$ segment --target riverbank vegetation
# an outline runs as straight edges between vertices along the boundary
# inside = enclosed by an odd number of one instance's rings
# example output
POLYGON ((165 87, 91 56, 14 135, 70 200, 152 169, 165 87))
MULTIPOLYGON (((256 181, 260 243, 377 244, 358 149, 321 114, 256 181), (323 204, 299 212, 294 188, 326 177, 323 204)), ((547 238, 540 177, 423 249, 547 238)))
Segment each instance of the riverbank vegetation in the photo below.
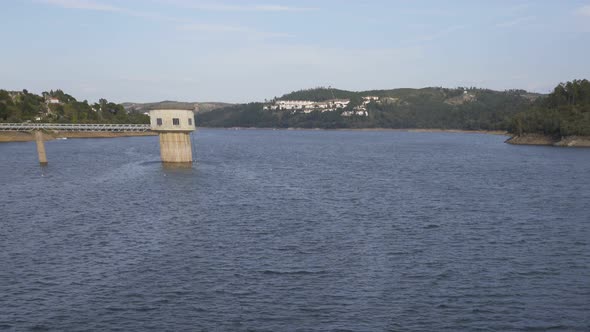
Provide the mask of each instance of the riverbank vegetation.
POLYGON ((138 124, 149 123, 149 117, 143 114, 127 112, 122 105, 107 101, 106 99, 100 99, 98 103, 90 104, 87 100, 79 101, 70 95, 65 93, 61 90, 44 92, 40 95, 33 94, 26 90, 20 91, 12 91, 0 90, 0 122, 10 122, 14 123, 27 122, 72 123, 134 123, 138 124))
POLYGON ((525 111, 515 115, 509 128, 511 133, 518 136, 538 134, 556 138, 570 136, 590 136, 590 81, 583 79, 559 84, 546 98, 542 98, 531 107, 525 111))
MULTIPOLYGON (((583 79, 559 84, 548 96, 520 90, 496 91, 485 89, 459 87, 453 89, 438 87, 410 89, 376 90, 358 92, 328 88, 318 88, 295 91, 262 103, 234 104, 210 103, 208 110, 197 113, 197 125, 204 127, 231 127, 351 129, 362 128, 475 130, 492 131, 508 131, 515 136, 532 135, 543 135, 555 138, 573 136, 590 136, 590 81, 583 79), (346 107, 335 109, 299 110, 268 107, 280 101, 306 100, 316 103, 342 99, 350 100, 346 107), (358 112, 360 106, 364 112, 358 112)), ((92 105, 86 101, 79 101, 60 90, 45 92, 40 95, 30 93, 26 90, 17 92, 0 90, 0 122, 47 122, 70 123, 149 123, 149 117, 141 113, 150 107, 163 107, 159 104, 129 104, 126 111, 125 106, 102 99, 92 105)), ((196 103, 191 103, 191 107, 195 107, 196 103)))

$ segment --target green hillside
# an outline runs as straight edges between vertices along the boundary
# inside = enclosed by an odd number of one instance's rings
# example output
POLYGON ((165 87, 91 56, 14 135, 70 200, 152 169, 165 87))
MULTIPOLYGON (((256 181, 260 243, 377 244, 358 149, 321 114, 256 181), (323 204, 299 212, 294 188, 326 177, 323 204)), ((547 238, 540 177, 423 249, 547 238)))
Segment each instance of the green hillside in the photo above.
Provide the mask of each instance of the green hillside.
POLYGON ((160 101, 162 102, 144 103, 131 103, 129 102, 121 104, 125 107, 125 109, 132 113, 143 113, 155 109, 177 109, 192 110, 196 113, 204 112, 208 112, 212 110, 232 105, 228 103, 210 102, 189 102, 167 101, 160 101))
POLYGON ((324 101, 332 99, 348 99, 358 97, 360 96, 360 93, 351 91, 319 87, 319 88, 310 89, 295 91, 284 95, 277 99, 282 100, 301 100, 320 101, 324 101))
POLYGON ((78 101, 74 97, 59 90, 44 92, 40 95, 33 94, 26 90, 20 91, 12 91, 0 90, 0 122, 11 122, 15 123, 28 122, 84 123, 149 123, 149 117, 142 114, 138 114, 128 113, 122 105, 110 102, 105 99, 100 99, 98 103, 91 104, 86 101, 78 101))
POLYGON ((326 88, 307 89, 288 93, 267 103, 232 104, 220 103, 196 103, 169 101, 142 104, 134 103, 116 104, 103 99, 93 104, 84 101, 80 101, 60 90, 50 91, 37 95, 26 91, 12 91, 0 90, 0 122, 118 123, 149 123, 149 118, 142 112, 159 108, 197 109, 197 125, 205 127, 317 128, 407 128, 481 130, 507 130, 515 135, 540 134, 556 137, 576 135, 590 136, 590 82, 584 79, 559 84, 550 95, 536 94, 521 90, 494 91, 489 89, 432 87, 420 89, 400 89, 363 91, 359 92, 326 88), (351 101, 346 107, 330 110, 317 108, 307 109, 272 109, 272 105, 305 100, 320 104, 329 105, 333 99, 347 99, 351 101), (369 96, 379 97, 377 101, 369 101, 362 99, 369 96))
POLYGON ((536 134, 541 134, 549 136, 558 137, 577 135, 590 136, 590 81, 583 79, 559 84, 550 95, 540 101, 526 111, 518 114, 514 117, 509 130, 515 135, 536 134))
POLYGON ((286 94, 272 101, 295 100, 325 101, 332 99, 350 99, 350 104, 345 108, 330 112, 313 111, 307 114, 299 111, 275 110, 263 110, 264 103, 256 103, 237 105, 222 108, 197 116, 198 124, 202 126, 219 127, 268 127, 285 128, 289 127, 312 128, 427 128, 481 130, 505 130, 509 128, 515 115, 530 108, 542 95, 527 92, 523 90, 495 91, 486 89, 468 88, 458 88, 452 89, 436 87, 419 89, 374 90, 358 92, 325 88, 302 90, 286 94), (380 99, 365 105, 368 116, 343 116, 345 112, 350 111, 361 104, 364 96, 376 96, 380 99))

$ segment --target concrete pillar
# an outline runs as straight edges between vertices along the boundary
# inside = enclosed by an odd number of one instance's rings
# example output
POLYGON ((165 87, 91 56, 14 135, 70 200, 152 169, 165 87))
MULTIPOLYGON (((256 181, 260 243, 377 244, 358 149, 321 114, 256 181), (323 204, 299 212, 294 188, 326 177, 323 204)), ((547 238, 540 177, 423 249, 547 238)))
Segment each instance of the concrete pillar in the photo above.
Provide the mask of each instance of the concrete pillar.
POLYGON ((44 143, 43 132, 39 130, 35 130, 35 139, 37 148, 39 163, 43 166, 48 164, 47 160, 45 147, 44 143))
POLYGON ((161 158, 163 163, 192 163, 192 150, 190 136, 190 132, 160 132, 159 134, 161 158))

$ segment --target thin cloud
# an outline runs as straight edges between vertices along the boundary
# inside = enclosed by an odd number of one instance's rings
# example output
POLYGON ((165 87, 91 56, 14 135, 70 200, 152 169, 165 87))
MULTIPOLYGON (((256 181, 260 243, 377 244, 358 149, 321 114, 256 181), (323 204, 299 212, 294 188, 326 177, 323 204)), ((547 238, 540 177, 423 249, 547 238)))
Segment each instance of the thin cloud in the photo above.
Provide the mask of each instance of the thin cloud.
POLYGON ((292 37, 291 35, 282 33, 277 33, 260 31, 249 27, 243 26, 228 25, 218 24, 196 23, 190 23, 178 26, 178 30, 186 31, 205 32, 210 33, 233 34, 243 35, 248 37, 255 38, 262 38, 285 37, 292 37))
MULTIPOLYGON (((196 31, 212 33, 240 34, 252 38, 260 39, 282 37, 293 37, 289 34, 260 31, 249 27, 218 24, 200 23, 192 22, 188 20, 176 17, 162 15, 158 13, 139 11, 113 6, 95 1, 91 0, 37 0, 37 2, 69 9, 73 9, 110 12, 133 17, 137 17, 151 20, 167 22, 173 22, 181 25, 177 26, 177 30, 190 31, 196 31)), ((271 11, 279 11, 296 10, 290 7, 268 5, 266 6, 258 6, 252 7, 258 10, 271 11)), ((232 6, 238 8, 251 8, 249 7, 232 6)))
POLYGON ((193 9, 197 10, 208 11, 235 12, 296 12, 313 11, 319 9, 312 7, 299 7, 271 4, 260 4, 240 5, 209 3, 199 1, 173 0, 162 0, 160 1, 169 5, 174 5, 180 7, 193 9))
POLYGON ((502 28, 506 28, 511 27, 525 23, 535 19, 535 17, 530 16, 528 17, 524 17, 518 18, 508 21, 503 22, 496 24, 496 27, 502 28))
POLYGON ((461 30, 465 28, 465 26, 459 25, 455 26, 452 26, 438 31, 430 34, 424 35, 419 36, 416 40, 424 42, 427 41, 432 41, 446 36, 449 35, 454 32, 461 30))
POLYGON ((520 3, 522 4, 517 4, 513 6, 507 8, 506 12, 511 13, 515 13, 524 11, 529 9, 532 6, 528 3, 520 3))
POLYGON ((187 22, 187 20, 185 19, 180 18, 171 16, 162 15, 158 13, 148 12, 137 11, 122 9, 120 12, 129 16, 137 17, 157 21, 169 22, 173 22, 178 23, 187 22))
POLYGON ((159 21, 170 22, 178 22, 176 23, 186 22, 186 20, 175 17, 167 16, 158 13, 139 11, 113 6, 95 1, 85 0, 37 0, 37 2, 60 7, 67 9, 73 9, 93 11, 97 11, 108 12, 135 17, 159 21))
POLYGON ((278 5, 255 5, 251 7, 251 10, 258 11, 280 12, 309 11, 319 10, 317 9, 319 8, 307 7, 294 7, 278 5))
POLYGON ((38 0, 38 2, 70 9, 75 9, 88 10, 99 11, 118 12, 123 10, 118 7, 106 4, 91 0, 38 0))
POLYGON ((579 8, 575 11, 576 14, 581 16, 590 17, 590 5, 586 5, 579 8))
POLYGON ((213 32, 222 32, 224 33, 229 32, 235 32, 244 33, 252 31, 248 27, 226 25, 214 24, 191 23, 179 26, 179 30, 190 31, 213 32))

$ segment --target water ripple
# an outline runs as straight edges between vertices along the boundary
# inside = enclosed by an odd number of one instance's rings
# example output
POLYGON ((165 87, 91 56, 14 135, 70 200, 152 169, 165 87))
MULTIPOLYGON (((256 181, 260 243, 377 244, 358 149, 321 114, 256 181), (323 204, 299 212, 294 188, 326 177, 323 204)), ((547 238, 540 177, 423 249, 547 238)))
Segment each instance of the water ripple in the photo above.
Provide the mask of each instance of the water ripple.
POLYGON ((241 131, 205 130, 197 133, 195 151, 198 162, 189 169, 169 169, 159 164, 157 137, 73 140, 47 145, 50 166, 40 169, 36 162, 33 143, 0 144, 0 331, 77 331, 81 330, 140 331, 590 331, 590 287, 590 150, 503 145, 501 136, 434 133, 315 131, 241 131))

